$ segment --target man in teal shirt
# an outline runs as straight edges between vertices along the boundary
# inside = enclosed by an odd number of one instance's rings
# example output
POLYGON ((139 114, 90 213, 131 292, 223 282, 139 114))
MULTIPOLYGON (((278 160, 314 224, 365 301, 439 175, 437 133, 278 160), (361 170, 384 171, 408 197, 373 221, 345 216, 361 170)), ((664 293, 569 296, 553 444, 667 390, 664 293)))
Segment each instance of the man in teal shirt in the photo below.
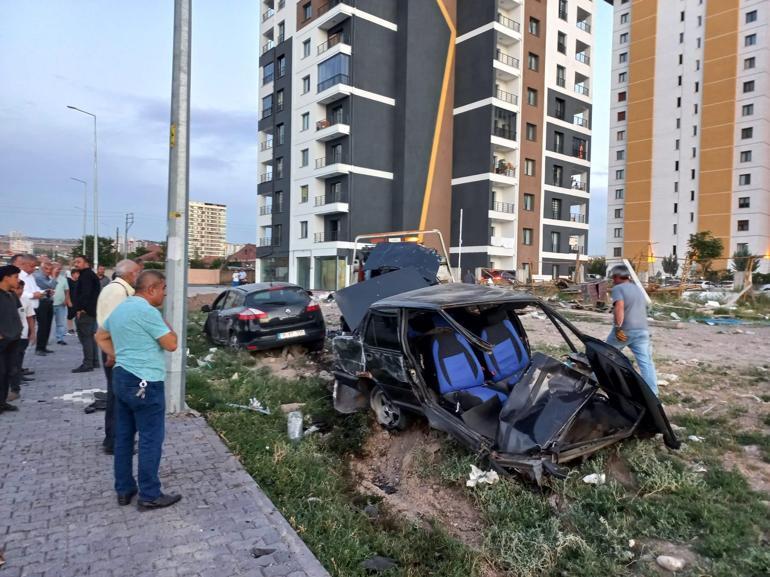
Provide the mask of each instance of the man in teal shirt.
POLYGON ((64 338, 67 331, 67 307, 71 305, 68 281, 65 273, 61 264, 55 263, 53 266, 52 276, 56 281, 56 286, 53 298, 53 304, 56 342, 60 345, 66 345, 64 338))
POLYGON ((113 373, 113 386, 115 397, 114 470, 118 505, 128 505, 137 491, 137 482, 133 475, 133 453, 134 437, 139 433, 138 450, 138 505, 140 509, 155 509, 172 505, 181 499, 180 495, 162 494, 158 473, 165 430, 165 360, 164 351, 174 351, 177 347, 177 336, 164 320, 157 308, 163 303, 166 287, 165 276, 156 270, 143 271, 136 279, 135 296, 129 297, 114 309, 96 335, 97 344, 107 355, 116 358, 113 373))

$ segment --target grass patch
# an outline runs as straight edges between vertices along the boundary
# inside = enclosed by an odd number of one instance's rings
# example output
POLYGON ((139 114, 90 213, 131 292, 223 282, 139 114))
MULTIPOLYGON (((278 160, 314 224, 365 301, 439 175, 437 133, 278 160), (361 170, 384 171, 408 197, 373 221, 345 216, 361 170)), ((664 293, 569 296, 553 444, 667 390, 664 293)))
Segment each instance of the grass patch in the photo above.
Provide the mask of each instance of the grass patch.
MULTIPOLYGON (((770 435, 765 434, 758 431, 746 431, 735 434, 735 441, 742 446, 757 445, 763 460, 770 463, 770 435)), ((767 421, 770 417, 766 417, 767 421)))

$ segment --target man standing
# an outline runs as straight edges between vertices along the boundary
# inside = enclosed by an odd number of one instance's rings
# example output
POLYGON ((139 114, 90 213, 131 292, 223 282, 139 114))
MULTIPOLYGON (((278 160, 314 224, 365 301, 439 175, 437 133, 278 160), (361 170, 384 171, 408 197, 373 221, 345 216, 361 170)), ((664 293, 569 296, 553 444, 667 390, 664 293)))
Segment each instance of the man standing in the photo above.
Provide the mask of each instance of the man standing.
POLYGON ((164 274, 151 270, 140 273, 136 281, 134 296, 129 297, 114 310, 99 329, 96 338, 100 348, 110 357, 114 357, 113 383, 116 400, 115 408, 114 471, 118 505, 129 505, 137 490, 137 483, 133 475, 133 449, 134 437, 138 431, 138 508, 143 509, 155 509, 172 505, 181 499, 181 495, 163 494, 158 474, 164 436, 165 402, 164 382, 165 376, 165 362, 164 351, 174 351, 177 347, 177 336, 162 317, 157 308, 164 300, 166 285, 164 274))
POLYGON ((10 391, 7 399, 9 402, 15 400, 20 396, 21 390, 21 383, 35 380, 30 377, 24 375, 23 364, 25 353, 29 343, 29 326, 30 320, 34 320, 34 310, 31 305, 31 302, 23 296, 24 281, 18 280, 17 287, 14 292, 19 300, 20 307, 18 310, 22 328, 20 339, 16 347, 16 353, 10 386, 10 391))
POLYGON ((9 265, 0 267, 0 413, 7 411, 15 411, 19 408, 7 402, 9 389, 14 376, 17 357, 17 349, 22 330, 22 326, 19 314, 19 300, 14 292, 17 286, 20 270, 17 266, 9 265))
MULTIPOLYGON (((38 287, 33 274, 37 264, 37 260, 34 256, 27 254, 17 254, 12 257, 10 264, 18 267, 21 271, 18 278, 25 282, 23 296, 30 300, 34 311, 38 310, 39 300, 44 294, 38 287)), ((36 333, 36 317, 29 326, 30 341, 36 333)))
POLYGON ((41 356, 55 352, 47 348, 53 321, 53 297, 56 286, 56 282, 55 277, 52 277, 52 265, 50 260, 46 260, 40 264, 39 270, 35 272, 33 276, 38 287, 44 294, 39 300, 39 304, 36 311, 37 321, 37 335, 36 350, 35 354, 41 356))
POLYGON ((100 288, 104 288, 110 282, 110 278, 105 275, 105 266, 100 264, 97 268, 96 275, 98 279, 100 284, 100 288))
POLYGON ((53 264, 52 277, 57 280, 53 298, 53 311, 54 317, 56 342, 60 345, 66 345, 64 338, 67 332, 67 308, 70 301, 69 286, 68 279, 60 263, 53 264))
POLYGON ((629 280, 631 276, 627 267, 623 265, 617 265, 611 269, 610 276, 614 285, 611 292, 611 296, 613 303, 613 328, 607 339, 607 343, 619 349, 628 346, 633 353, 638 365, 641 376, 657 397, 658 393, 656 372, 652 357, 652 348, 647 318, 647 310, 645 298, 641 288, 629 280))
MULTIPOLYGON (((97 323, 99 327, 103 327, 107 319, 117 306, 134 294, 134 285, 141 268, 133 260, 121 260, 115 267, 115 278, 101 290, 97 303, 97 323)), ((107 383, 107 402, 105 414, 105 437, 102 444, 104 452, 112 455, 114 451, 114 406, 115 400, 113 388, 112 377, 114 359, 108 358, 106 353, 102 352, 103 367, 107 383)))
POLYGON ((100 287, 99 280, 91 267, 91 260, 82 254, 75 259, 74 264, 80 274, 75 286, 73 305, 75 312, 75 323, 78 336, 83 352, 83 360, 80 366, 72 370, 73 373, 89 372, 98 366, 98 349, 94 339, 96 328, 96 308, 100 287))

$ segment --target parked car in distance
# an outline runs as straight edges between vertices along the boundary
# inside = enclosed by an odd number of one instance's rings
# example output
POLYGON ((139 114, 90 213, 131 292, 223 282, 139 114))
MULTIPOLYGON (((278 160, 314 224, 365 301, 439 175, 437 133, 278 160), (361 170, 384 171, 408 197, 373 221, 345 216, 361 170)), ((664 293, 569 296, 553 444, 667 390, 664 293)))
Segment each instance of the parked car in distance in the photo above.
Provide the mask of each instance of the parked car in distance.
POLYGON ((205 304, 201 310, 208 314, 203 331, 211 342, 254 351, 280 347, 290 344, 305 344, 312 349, 319 349, 323 347, 326 332, 324 319, 319 305, 312 300, 310 292, 294 284, 277 282, 273 283, 258 283, 229 288, 221 293, 211 306, 205 304))

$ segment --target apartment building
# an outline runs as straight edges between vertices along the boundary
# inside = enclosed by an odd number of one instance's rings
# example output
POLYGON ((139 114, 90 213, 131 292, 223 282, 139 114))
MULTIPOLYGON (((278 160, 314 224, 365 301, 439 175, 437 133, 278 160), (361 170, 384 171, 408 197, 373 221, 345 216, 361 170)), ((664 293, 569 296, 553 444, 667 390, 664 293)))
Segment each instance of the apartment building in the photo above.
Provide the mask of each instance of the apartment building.
POLYGON ((206 257, 226 257, 226 237, 227 209, 226 205, 205 202, 189 201, 189 246, 188 253, 190 258, 200 259, 206 257))
POLYGON ((262 1, 258 211, 259 276, 264 280, 288 280, 311 288, 335 289, 345 285, 350 272, 353 241, 358 234, 438 228, 449 245, 453 266, 474 270, 484 267, 516 269, 523 275, 567 275, 587 244, 590 155, 592 0, 378 0, 262 1))
MULTIPOLYGON (((726 258, 741 248, 765 257, 759 270, 770 272, 770 207, 768 75, 768 2, 764 0, 615 0, 614 17, 608 207, 608 259, 630 258, 652 273, 660 271, 659 258, 672 255, 684 258, 690 234, 708 230, 724 242, 726 258)), ((729 266, 727 258, 717 265, 722 268, 729 266)))

